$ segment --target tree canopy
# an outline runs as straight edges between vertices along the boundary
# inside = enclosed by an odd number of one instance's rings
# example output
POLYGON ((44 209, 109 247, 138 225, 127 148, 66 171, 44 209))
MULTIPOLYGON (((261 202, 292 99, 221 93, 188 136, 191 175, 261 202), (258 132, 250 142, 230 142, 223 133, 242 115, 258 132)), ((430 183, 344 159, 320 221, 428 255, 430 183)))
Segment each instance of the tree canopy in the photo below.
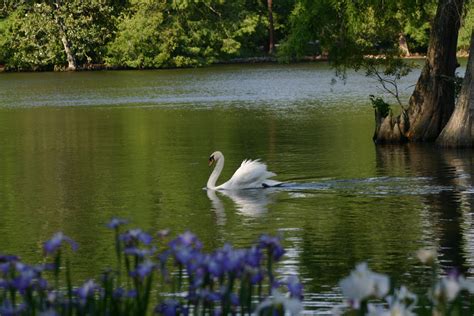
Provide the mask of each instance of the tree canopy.
MULTIPOLYGON (((102 64, 112 67, 142 68, 179 67, 197 66, 230 59, 268 55, 270 16, 276 45, 276 53, 280 59, 290 61, 317 55, 327 56, 337 67, 361 67, 362 56, 379 55, 396 56, 399 52, 400 38, 405 39, 410 52, 426 53, 429 37, 430 24, 436 9, 436 1, 396 0, 385 1, 371 0, 347 1, 322 0, 105 0, 4 0, 0 7, 0 64, 11 70, 44 70, 89 67, 95 64, 102 64)), ((470 32, 474 22, 472 2, 460 35, 459 48, 466 50, 469 44, 470 32)))

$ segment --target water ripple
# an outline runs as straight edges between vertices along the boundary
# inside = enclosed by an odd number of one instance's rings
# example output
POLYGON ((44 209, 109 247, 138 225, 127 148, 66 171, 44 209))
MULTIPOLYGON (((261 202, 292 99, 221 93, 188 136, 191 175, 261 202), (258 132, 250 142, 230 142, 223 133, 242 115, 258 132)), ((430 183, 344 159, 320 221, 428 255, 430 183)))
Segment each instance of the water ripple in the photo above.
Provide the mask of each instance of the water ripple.
MULTIPOLYGON (((312 193, 312 191, 321 192, 353 194, 368 195, 374 196, 381 195, 423 195, 438 194, 443 191, 452 191, 456 188, 450 185, 440 185, 433 183, 432 179, 428 177, 370 177, 372 178, 354 179, 347 179, 329 180, 321 182, 293 182, 286 183, 277 189, 292 191, 291 197, 300 198, 306 197, 312 193)), ((469 193, 474 193, 471 187, 462 192, 469 193)))

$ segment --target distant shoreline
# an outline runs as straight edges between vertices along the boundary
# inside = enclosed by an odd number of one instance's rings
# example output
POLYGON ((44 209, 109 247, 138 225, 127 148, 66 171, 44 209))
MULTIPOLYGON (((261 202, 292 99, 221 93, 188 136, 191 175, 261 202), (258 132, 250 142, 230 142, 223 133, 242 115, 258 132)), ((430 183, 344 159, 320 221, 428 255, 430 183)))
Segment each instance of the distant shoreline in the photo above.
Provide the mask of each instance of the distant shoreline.
MULTIPOLYGON (((252 57, 236 58, 218 61, 210 64, 196 67, 197 68, 208 66, 217 65, 246 64, 267 64, 278 63, 278 59, 276 57, 268 56, 263 56, 261 57, 252 57)), ((173 67, 151 68, 136 68, 116 66, 109 66, 105 64, 85 64, 85 65, 77 69, 78 72, 85 71, 121 70, 148 70, 171 69, 193 68, 191 67, 173 67)), ((61 66, 55 66, 53 70, 49 69, 45 70, 37 70, 33 69, 25 70, 6 70, 6 65, 0 64, 0 73, 4 72, 8 73, 27 72, 68 72, 61 66)), ((307 56, 300 60, 295 62, 291 62, 288 64, 293 64, 309 62, 327 62, 328 60, 327 56, 323 55, 316 56, 307 56)), ((427 55, 413 54, 412 55, 404 57, 404 59, 425 59, 427 55)), ((466 51, 460 51, 456 54, 458 58, 467 58, 470 54, 466 51)))

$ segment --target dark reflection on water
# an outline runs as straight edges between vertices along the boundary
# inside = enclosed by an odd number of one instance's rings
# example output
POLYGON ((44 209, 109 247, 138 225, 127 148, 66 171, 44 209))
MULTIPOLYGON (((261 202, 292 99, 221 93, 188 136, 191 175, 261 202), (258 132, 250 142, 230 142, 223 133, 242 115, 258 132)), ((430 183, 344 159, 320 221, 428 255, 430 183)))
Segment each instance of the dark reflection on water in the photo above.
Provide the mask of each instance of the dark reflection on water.
POLYGON ((439 260, 446 269, 457 268, 464 272, 468 271, 473 268, 467 263, 471 261, 472 249, 472 242, 469 237, 472 233, 472 210, 471 206, 472 196, 472 163, 473 155, 471 150, 459 150, 441 149, 434 147, 413 145, 397 148, 381 148, 377 150, 378 157, 382 158, 379 165, 388 170, 394 165, 402 164, 414 174, 425 175, 429 174, 431 178, 431 185, 443 188, 439 193, 426 195, 423 202, 429 209, 429 223, 434 232, 434 236, 437 240, 436 246, 440 253, 439 260), (404 151, 399 160, 394 163, 393 157, 388 157, 395 151, 404 151))
MULTIPOLYGON (((346 85, 331 85, 332 70, 323 65, 224 67, 173 71, 80 73, 76 74, 9 74, 0 76, 0 245, 0 252, 18 253, 29 261, 41 261, 41 242, 60 229, 81 244, 74 262, 74 278, 79 281, 98 274, 103 265, 114 263, 112 236, 104 225, 113 215, 132 219, 131 227, 139 226, 151 231, 170 227, 175 234, 189 229, 197 233, 209 250, 231 241, 238 246, 248 246, 262 233, 281 234, 288 252, 278 269, 280 275, 298 273, 305 280, 305 308, 325 313, 342 300, 337 283, 359 262, 367 260, 373 270, 391 275, 396 285, 405 284, 417 293, 426 293, 430 274, 418 264, 414 252, 421 247, 436 247, 442 268, 458 267, 472 276, 474 265, 474 235, 471 203, 474 192, 472 181, 472 150, 455 151, 417 145, 375 147, 372 142, 373 114, 367 98, 374 88, 365 78, 352 75, 346 85), (222 179, 228 179, 244 158, 261 158, 285 185, 279 188, 238 192, 215 192, 202 190, 211 171, 207 167, 208 154, 219 149, 227 156, 222 179)), ((404 85, 409 86, 416 77, 415 73, 404 85)))

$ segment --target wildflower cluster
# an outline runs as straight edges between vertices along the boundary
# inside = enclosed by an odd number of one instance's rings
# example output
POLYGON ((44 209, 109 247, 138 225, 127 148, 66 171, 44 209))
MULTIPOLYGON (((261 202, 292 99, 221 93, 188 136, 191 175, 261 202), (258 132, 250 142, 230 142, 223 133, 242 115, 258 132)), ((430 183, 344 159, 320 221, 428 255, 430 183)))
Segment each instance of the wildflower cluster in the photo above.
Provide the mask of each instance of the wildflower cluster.
MULTIPOLYGON (((474 293, 474 282, 466 278, 454 270, 441 277, 437 275, 438 267, 436 261, 436 254, 433 250, 423 249, 416 254, 421 263, 431 270, 432 286, 424 296, 419 297, 403 286, 398 289, 391 288, 389 277, 383 274, 376 273, 370 270, 365 262, 357 265, 350 275, 339 282, 343 294, 347 301, 346 310, 347 314, 354 314, 370 316, 383 316, 398 315, 403 316, 426 315, 474 315, 474 307, 472 297, 474 293)), ((334 309, 333 314, 338 315, 342 314, 340 307, 334 309)))
POLYGON ((67 245, 75 252, 77 245, 73 240, 59 232, 42 246, 47 263, 39 265, 26 265, 16 256, 0 255, 0 315, 135 315, 155 314, 170 315, 220 315, 239 314, 282 315, 286 313, 296 314, 300 311, 304 288, 295 276, 277 281, 272 271, 273 263, 278 261, 284 253, 279 238, 263 235, 257 244, 247 249, 237 249, 228 244, 210 253, 204 252, 202 244, 196 235, 188 231, 173 239, 169 238, 169 231, 161 231, 154 235, 139 229, 123 229, 127 221, 114 218, 106 225, 115 232, 115 251, 117 258, 117 265, 104 271, 98 280, 90 279, 78 286, 72 286, 67 245))

